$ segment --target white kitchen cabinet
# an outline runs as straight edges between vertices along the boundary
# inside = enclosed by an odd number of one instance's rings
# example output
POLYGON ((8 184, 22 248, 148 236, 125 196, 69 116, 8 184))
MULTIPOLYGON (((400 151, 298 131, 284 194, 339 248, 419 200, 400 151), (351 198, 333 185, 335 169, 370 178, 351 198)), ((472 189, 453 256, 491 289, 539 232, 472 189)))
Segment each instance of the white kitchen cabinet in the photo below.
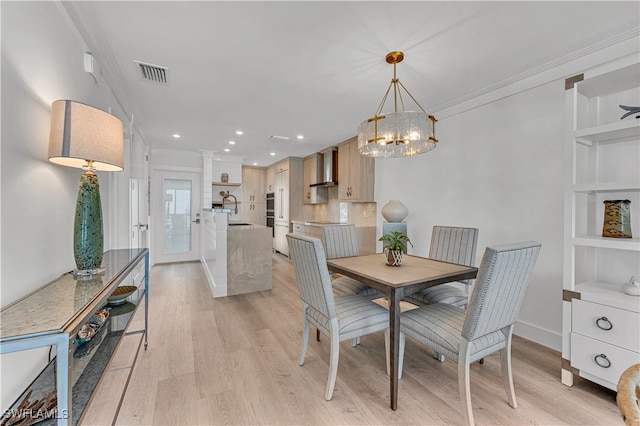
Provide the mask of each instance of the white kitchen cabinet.
POLYGON ((640 155, 640 120, 632 116, 620 119, 625 112, 619 105, 636 106, 640 103, 640 64, 637 57, 629 57, 568 79, 566 83, 566 138, 565 163, 568 171, 565 190, 563 305, 562 382, 570 387, 576 374, 615 391, 620 374, 629 366, 640 361, 640 297, 625 295, 620 286, 633 275, 640 277, 640 177, 638 162, 640 155), (618 238, 602 237, 605 200, 630 200, 632 238, 618 238))
POLYGON ((374 158, 361 155, 358 150, 357 136, 347 140, 338 145, 338 194, 340 201, 374 202, 374 184, 375 162, 374 158))
POLYGON ((287 243, 286 236, 289 232, 289 226, 284 223, 278 223, 276 222, 274 226, 274 249, 284 255, 288 256, 289 254, 288 241, 287 243))

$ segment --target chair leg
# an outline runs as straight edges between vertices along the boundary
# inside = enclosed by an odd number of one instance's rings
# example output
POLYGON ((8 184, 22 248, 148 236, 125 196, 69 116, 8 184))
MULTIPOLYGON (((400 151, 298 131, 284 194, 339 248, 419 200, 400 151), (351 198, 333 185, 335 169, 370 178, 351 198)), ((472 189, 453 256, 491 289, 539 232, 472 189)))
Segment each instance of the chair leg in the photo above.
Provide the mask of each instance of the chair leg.
POLYGON ((331 325, 331 333, 330 338, 331 342, 330 357, 329 374, 327 386, 325 394, 325 400, 331 400, 333 393, 337 374, 339 353, 339 343, 338 332, 337 319, 333 319, 331 325))
POLYGON ((466 422, 470 426, 474 426, 474 419, 472 410, 470 390, 470 368, 468 348, 469 350, 469 343, 463 339, 461 343, 458 358, 458 379, 459 393, 466 422))
POLYGON ((353 339, 352 338, 351 343, 352 347, 355 347, 360 344, 360 337, 358 337, 353 339))
POLYGON ((434 358, 441 362, 441 363, 445 361, 445 356, 438 352, 435 352, 434 354, 434 358))
POLYGON ((509 332, 505 348, 500 351, 501 366, 503 379, 504 384, 507 395, 508 401, 511 407, 517 408, 517 403, 513 381, 511 361, 511 332, 509 332))
POLYGON ((304 314, 303 334, 303 338, 301 351, 300 356, 298 362, 299 366, 303 366, 305 357, 309 339, 310 328, 310 324, 306 316, 306 308, 304 314))
POLYGON ((316 340, 319 341, 321 340, 320 336, 321 336, 320 330, 318 329, 316 329, 316 340))

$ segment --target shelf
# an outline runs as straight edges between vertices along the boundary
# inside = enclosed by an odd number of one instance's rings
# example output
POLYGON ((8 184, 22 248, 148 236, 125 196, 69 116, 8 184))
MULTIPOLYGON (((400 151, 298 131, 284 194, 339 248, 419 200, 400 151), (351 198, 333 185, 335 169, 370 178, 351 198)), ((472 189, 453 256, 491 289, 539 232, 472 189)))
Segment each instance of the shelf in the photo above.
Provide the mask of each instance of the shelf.
POLYGON ((589 146, 593 146, 593 142, 617 142, 627 140, 631 138, 640 138, 640 119, 627 118, 618 122, 577 130, 574 133, 575 142, 589 146))
POLYGON ((577 83, 576 86, 579 93, 590 98, 597 96, 607 95, 611 93, 619 92, 635 88, 640 85, 640 63, 633 63, 631 64, 608 72, 604 72, 598 75, 590 76, 585 75, 585 80, 577 83))
POLYGON ((624 192, 622 191, 631 192, 629 191, 635 192, 640 191, 640 182, 604 182, 600 183, 595 183, 573 184, 573 191, 579 193, 614 192, 624 192))
POLYGON ((242 185, 241 183, 233 182, 212 182, 212 186, 225 186, 234 187, 238 187, 242 185))
POLYGON ((603 248, 636 251, 640 251, 640 238, 612 238, 588 235, 580 235, 573 238, 572 242, 574 246, 581 246, 599 248, 603 248))
POLYGON ((635 312, 640 312, 640 297, 627 295, 622 290, 622 283, 618 284, 601 282, 582 282, 575 285, 575 291, 580 293, 580 299, 587 301, 606 305, 635 312))

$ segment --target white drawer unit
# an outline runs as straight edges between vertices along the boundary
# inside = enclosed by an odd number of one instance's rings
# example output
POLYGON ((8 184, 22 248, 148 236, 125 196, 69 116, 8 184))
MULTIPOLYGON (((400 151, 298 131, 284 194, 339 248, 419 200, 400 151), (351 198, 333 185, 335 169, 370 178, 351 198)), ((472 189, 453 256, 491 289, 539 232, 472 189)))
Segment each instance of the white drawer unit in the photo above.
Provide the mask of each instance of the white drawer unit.
POLYGON ((626 349, 575 333, 571 333, 571 366, 579 370, 581 376, 586 378, 611 389, 616 389, 617 383, 622 373, 630 366, 640 362, 640 353, 626 349))
POLYGON ((638 313, 596 303, 576 299, 571 303, 573 304, 572 315, 572 331, 586 337, 599 340, 603 342, 636 352, 640 352, 640 335, 638 332, 638 324, 640 324, 640 314, 638 313))

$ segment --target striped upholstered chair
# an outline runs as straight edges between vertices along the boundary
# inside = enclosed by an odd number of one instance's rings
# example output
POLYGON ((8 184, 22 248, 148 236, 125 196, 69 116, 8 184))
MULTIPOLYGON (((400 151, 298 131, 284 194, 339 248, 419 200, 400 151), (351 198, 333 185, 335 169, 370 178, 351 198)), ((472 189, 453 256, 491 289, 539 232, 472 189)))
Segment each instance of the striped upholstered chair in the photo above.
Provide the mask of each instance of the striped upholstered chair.
MULTIPOLYGON (((475 228, 440 226, 433 226, 429 258, 442 261, 472 266, 475 260, 477 241, 479 230, 475 228)), ((404 299, 419 306, 437 303, 445 303, 460 307, 466 307, 470 290, 471 280, 466 280, 461 282, 467 285, 466 290, 448 284, 431 287, 409 295, 404 299)))
POLYGON ((303 308, 303 338, 302 347, 298 364, 303 366, 309 338, 310 324, 312 324, 319 330, 330 338, 331 343, 329 376, 325 393, 325 400, 331 400, 334 388, 337 372, 340 342, 347 340, 353 340, 365 335, 389 329, 389 315, 387 310, 366 298, 355 294, 334 295, 330 279, 323 247, 320 239, 291 233, 286 235, 303 308))
MULTIPOLYGON (((356 256, 359 255, 357 232, 355 225, 351 224, 347 225, 330 225, 322 227, 322 235, 327 260, 328 259, 356 256)), ((333 290, 337 294, 356 294, 371 299, 375 299, 386 296, 383 293, 356 280, 345 276, 340 276, 332 281, 333 290)))
POLYGON ((500 351, 502 373, 509 403, 515 409, 517 405, 513 384, 511 365, 511 349, 512 333, 541 245, 536 242, 526 242, 493 247, 487 247, 480 265, 475 285, 466 310, 449 304, 430 304, 402 313, 400 331, 400 356, 399 367, 401 372, 405 345, 405 336, 425 345, 458 363, 458 380, 459 392, 467 424, 474 425, 470 394, 469 364, 495 352, 500 351))

